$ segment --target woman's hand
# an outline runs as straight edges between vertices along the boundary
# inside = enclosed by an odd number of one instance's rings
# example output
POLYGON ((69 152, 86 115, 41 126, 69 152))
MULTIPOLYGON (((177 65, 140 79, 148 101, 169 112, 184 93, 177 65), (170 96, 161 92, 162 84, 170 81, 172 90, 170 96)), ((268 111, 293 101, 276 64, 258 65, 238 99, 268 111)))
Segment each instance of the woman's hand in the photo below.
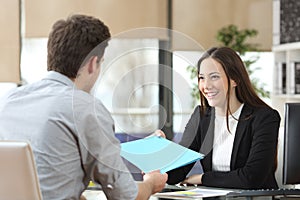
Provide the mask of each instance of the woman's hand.
POLYGON ((158 130, 155 131, 155 132, 148 136, 148 137, 155 136, 166 138, 166 136, 164 132, 163 131, 158 129, 158 130))

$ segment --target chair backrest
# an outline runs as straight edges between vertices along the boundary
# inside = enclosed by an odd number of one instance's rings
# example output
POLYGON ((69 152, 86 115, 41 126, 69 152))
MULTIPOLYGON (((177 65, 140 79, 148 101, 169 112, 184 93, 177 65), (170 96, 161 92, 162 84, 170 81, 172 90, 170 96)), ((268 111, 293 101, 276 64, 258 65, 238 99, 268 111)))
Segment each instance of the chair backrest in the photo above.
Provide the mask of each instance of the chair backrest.
POLYGON ((0 199, 20 200, 22 199, 39 200, 43 199, 40 190, 38 177, 32 150, 28 142, 20 141, 11 141, 1 140, 0 143, 0 199))

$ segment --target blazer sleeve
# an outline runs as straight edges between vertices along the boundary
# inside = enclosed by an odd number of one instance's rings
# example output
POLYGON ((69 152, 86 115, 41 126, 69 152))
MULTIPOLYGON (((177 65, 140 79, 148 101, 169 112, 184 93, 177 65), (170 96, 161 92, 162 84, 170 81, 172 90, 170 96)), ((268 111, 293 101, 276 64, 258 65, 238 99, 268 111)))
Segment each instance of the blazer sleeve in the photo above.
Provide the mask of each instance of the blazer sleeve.
POLYGON ((231 158, 231 170, 227 172, 209 171, 204 173, 202 177, 202 184, 206 186, 238 188, 250 189, 251 188, 276 188, 277 186, 274 173, 276 169, 276 164, 275 164, 277 153, 278 134, 280 122, 280 117, 277 111, 267 108, 269 109, 261 109, 254 111, 249 119, 242 121, 240 121, 237 128, 235 137, 242 135, 240 138, 240 143, 235 139, 234 146, 237 155, 231 158))
MULTIPOLYGON (((186 126, 181 140, 179 144, 195 151, 199 152, 200 146, 196 137, 200 120, 200 108, 201 107, 197 106, 194 111, 189 120, 186 126)), ((191 163, 191 164, 175 169, 172 170, 168 172, 168 179, 167 183, 170 184, 176 184, 182 181, 186 178, 186 176, 192 168, 194 164, 195 163, 191 163)))

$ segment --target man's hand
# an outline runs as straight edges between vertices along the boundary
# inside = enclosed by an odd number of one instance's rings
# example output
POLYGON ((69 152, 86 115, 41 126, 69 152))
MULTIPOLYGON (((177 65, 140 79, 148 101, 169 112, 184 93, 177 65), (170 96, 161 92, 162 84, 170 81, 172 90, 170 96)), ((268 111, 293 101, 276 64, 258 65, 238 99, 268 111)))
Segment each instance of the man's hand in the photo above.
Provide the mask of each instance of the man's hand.
POLYGON ((154 171, 144 174, 143 178, 144 180, 138 184, 139 188, 137 198, 136 196, 136 200, 148 200, 152 194, 154 194, 161 191, 165 186, 168 176, 166 173, 162 174, 161 174, 159 170, 155 170, 157 171, 154 171))
POLYGON ((147 173, 143 176, 144 182, 148 183, 152 188, 152 194, 159 192, 165 187, 166 182, 168 178, 168 175, 166 173, 162 174, 161 174, 159 170, 155 170, 157 171, 154 171, 147 173))

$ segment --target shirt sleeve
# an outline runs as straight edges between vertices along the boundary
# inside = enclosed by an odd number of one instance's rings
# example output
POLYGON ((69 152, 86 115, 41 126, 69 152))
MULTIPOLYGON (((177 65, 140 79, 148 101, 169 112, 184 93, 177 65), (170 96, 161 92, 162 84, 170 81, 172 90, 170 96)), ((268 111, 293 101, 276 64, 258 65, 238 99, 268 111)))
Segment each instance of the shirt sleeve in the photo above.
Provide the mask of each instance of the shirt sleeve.
POLYGON ((102 103, 95 99, 93 101, 83 105, 76 105, 76 110, 79 111, 78 115, 80 115, 76 121, 79 140, 80 151, 82 159, 82 166, 86 174, 86 179, 92 178, 96 182, 100 183, 104 192, 108 199, 135 199, 138 190, 137 185, 134 181, 130 172, 129 172, 120 155, 120 141, 115 137, 113 120, 108 110, 104 107, 102 103))

